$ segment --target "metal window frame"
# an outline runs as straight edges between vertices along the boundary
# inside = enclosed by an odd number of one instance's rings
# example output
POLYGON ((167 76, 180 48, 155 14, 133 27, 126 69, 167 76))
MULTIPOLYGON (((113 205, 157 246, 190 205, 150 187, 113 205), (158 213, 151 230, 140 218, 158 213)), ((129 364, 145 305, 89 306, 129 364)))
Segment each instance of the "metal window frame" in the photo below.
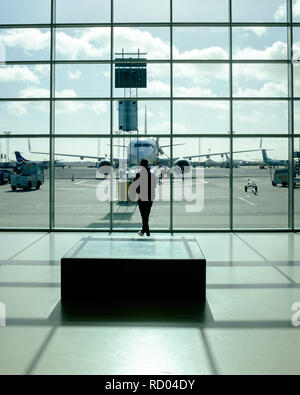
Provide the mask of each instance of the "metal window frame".
MULTIPOLYGON (((111 14, 109 23, 56 23, 56 0, 51 0, 51 16, 50 23, 44 24, 0 24, 0 29, 33 28, 46 28, 50 30, 50 55, 49 60, 39 61, 8 61, 5 65, 49 65, 50 98, 0 98, 0 102, 21 101, 28 102, 41 101, 49 103, 50 108, 49 127, 49 133, 33 134, 29 133, 6 136, 6 138, 49 138, 50 175, 49 202, 49 226, 44 228, 0 228, 0 231, 63 231, 108 232, 107 228, 88 229, 84 228, 57 228, 55 224, 55 169, 54 165, 55 153, 55 140, 62 138, 110 138, 110 159, 112 165, 113 151, 113 140, 118 137, 113 134, 113 103, 123 98, 114 96, 113 74, 115 61, 114 56, 114 27, 165 27, 170 29, 170 59, 148 59, 147 64, 170 64, 170 97, 138 97, 143 101, 170 101, 170 133, 151 134, 155 137, 170 138, 170 153, 171 163, 173 164, 174 155, 173 144, 175 138, 226 138, 229 142, 230 152, 233 153, 234 139, 253 138, 284 138, 288 140, 290 166, 289 171, 288 216, 288 227, 283 229, 245 228, 234 228, 234 193, 233 188, 234 180, 233 155, 230 155, 231 165, 229 179, 229 228, 210 228, 188 229, 174 228, 173 179, 170 180, 170 224, 169 229, 159 229, 158 232, 176 233, 181 232, 280 232, 299 231, 300 228, 295 227, 295 192, 293 183, 294 149, 294 138, 300 138, 300 133, 295 133, 294 120, 295 102, 300 101, 300 97, 294 97, 293 58, 293 27, 300 27, 300 22, 293 23, 293 0, 286 0, 287 14, 287 21, 283 23, 257 22, 232 22, 232 0, 228 0, 229 22, 204 23, 198 22, 173 22, 173 0, 170 0, 170 21, 161 23, 114 23, 114 0, 110 0, 111 14), (221 63, 229 65, 229 93, 227 97, 208 98, 180 97, 174 96, 174 79, 173 64, 205 64, 221 63), (177 27, 227 27, 229 36, 229 58, 224 60, 183 60, 173 59, 173 30, 177 27), (55 98, 55 78, 56 66, 60 64, 106 64, 110 66, 110 93, 108 97, 55 98), (284 97, 235 97, 233 90, 233 64, 279 64, 286 65, 288 70, 288 95, 284 97), (105 101, 110 102, 110 130, 103 134, 55 134, 55 103, 60 101, 105 101), (285 27, 287 31, 287 59, 275 60, 243 60, 233 59, 233 28, 238 27, 285 27), (92 27, 105 27, 110 28, 110 58, 102 60, 55 60, 55 40, 57 28, 90 28, 92 27), (227 133, 188 133, 182 134, 174 133, 174 103, 178 101, 210 101, 225 101, 229 103, 229 124, 227 133), (234 133, 233 122, 233 109, 234 103, 244 101, 286 101, 288 105, 288 129, 286 133, 234 133)), ((110 232, 131 232, 133 229, 115 229, 113 222, 113 202, 110 202, 110 232)))

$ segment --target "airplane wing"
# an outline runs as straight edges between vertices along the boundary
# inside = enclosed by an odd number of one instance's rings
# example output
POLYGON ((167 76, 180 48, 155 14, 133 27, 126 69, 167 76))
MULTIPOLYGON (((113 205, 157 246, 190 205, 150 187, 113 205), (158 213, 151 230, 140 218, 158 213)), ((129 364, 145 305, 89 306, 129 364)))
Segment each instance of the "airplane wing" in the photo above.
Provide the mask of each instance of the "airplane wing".
MULTIPOLYGON (((55 156, 60 156, 69 157, 80 158, 81 160, 86 159, 94 159, 99 160, 106 159, 108 158, 101 156, 103 157, 98 156, 82 155, 73 154, 59 153, 55 152, 55 156)), ((42 152, 32 151, 31 149, 30 140, 28 140, 28 144, 29 152, 33 154, 49 155, 49 152, 42 152)))
MULTIPOLYGON (((218 153, 209 153, 197 155, 186 156, 175 158, 173 159, 176 160, 182 158, 187 158, 185 159, 193 158, 197 158, 204 157, 209 158, 212 156, 222 156, 229 155, 232 153, 228 152, 220 152, 218 153)), ((247 150, 237 151, 233 151, 232 154, 246 153, 252 152, 256 152, 261 151, 260 149, 257 149, 253 150, 247 150)))
MULTIPOLYGON (((213 156, 222 156, 229 155, 232 153, 228 152, 219 152, 217 153, 210 153, 194 155, 184 156, 176 157, 172 159, 175 161, 177 161, 179 159, 184 159, 201 158, 206 157, 204 158, 209 158, 213 156)), ((247 153, 252 152, 257 152, 262 150, 260 149, 256 149, 254 150, 249 150, 233 151, 232 154, 247 153)), ((160 159, 160 160, 159 164, 163 165, 161 164, 167 165, 165 164, 170 163, 170 159, 168 158, 164 159, 160 159)))

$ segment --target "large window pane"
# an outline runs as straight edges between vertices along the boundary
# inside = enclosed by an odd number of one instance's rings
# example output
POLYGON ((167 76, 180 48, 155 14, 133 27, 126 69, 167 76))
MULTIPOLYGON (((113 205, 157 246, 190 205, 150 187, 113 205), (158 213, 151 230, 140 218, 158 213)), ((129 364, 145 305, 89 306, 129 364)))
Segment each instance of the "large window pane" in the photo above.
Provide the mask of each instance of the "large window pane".
MULTIPOLYGON (((132 99, 134 100, 132 101, 137 103, 137 128, 138 133, 143 135, 148 133, 151 134, 170 134, 170 101, 156 100, 145 101, 132 99)), ((136 126, 135 118, 126 122, 124 119, 125 115, 125 112, 119 114, 120 106, 124 105, 124 101, 122 100, 114 102, 114 132, 124 132, 124 121, 125 121, 125 128, 128 129, 132 128, 136 126), (132 126, 126 123, 128 122, 133 122, 132 126)), ((121 112, 123 111, 121 108, 121 112)))
POLYGON ((41 61, 50 59, 50 29, 28 28, 30 29, 0 29, 0 46, 1 44, 5 47, 6 61, 32 61, 36 60, 41 61))
POLYGON ((174 59, 190 60, 191 59, 199 60, 204 59, 210 59, 214 60, 219 59, 229 59, 229 33, 227 28, 219 27, 175 27, 173 31, 173 43, 174 41, 173 55, 174 59))
MULTIPOLYGON (((293 30, 293 60, 299 62, 300 60, 300 28, 298 27, 294 27, 293 30)), ((299 4, 300 6, 300 1, 299 4)))
MULTIPOLYGON (((150 60, 157 59, 170 59, 170 29, 165 27, 161 28, 139 27, 140 28, 124 27, 116 27, 114 30, 114 51, 121 54, 123 50, 126 53, 137 53, 138 51, 141 53, 145 53, 147 54, 140 57, 144 57, 150 60)), ((121 55, 116 56, 121 58, 121 55)), ((132 54, 131 57, 135 57, 132 54)))
POLYGON ((89 139, 79 138, 57 138, 55 141, 55 157, 59 162, 55 169, 55 214, 56 227, 79 228, 109 228, 110 208, 110 204, 108 200, 98 200, 97 189, 101 187, 102 180, 96 180, 97 170, 96 165, 102 161, 110 161, 110 148, 109 139, 93 138, 89 139), (61 154, 76 155, 78 157, 66 156, 61 154), (60 166, 64 163, 64 168, 60 166), (89 158, 90 155, 95 158, 89 158))
MULTIPOLYGON (((13 138, 4 138, 1 133, 0 140, 0 168, 6 168, 10 173, 11 177, 13 177, 16 160, 15 152, 18 151, 25 158, 38 164, 44 168, 44 182, 38 191, 36 188, 36 181, 41 180, 41 176, 37 179, 36 173, 33 173, 33 179, 24 176, 21 187, 13 191, 10 184, 5 181, 3 185, 0 184, 0 228, 16 228, 20 227, 27 228, 47 228, 49 225, 49 166, 49 139, 45 138, 39 138, 31 139, 32 148, 36 151, 45 152, 45 154, 38 155, 30 153, 27 139, 13 138), (32 182, 32 188, 27 190, 28 182, 32 182)), ((20 182, 20 179, 15 181, 20 182)), ((11 185, 15 186, 15 183, 11 185)))
POLYGON ((264 138, 262 142, 258 137, 251 139, 234 139, 234 151, 249 150, 257 150, 256 152, 242 153, 238 153, 234 154, 234 159, 237 166, 234 170, 234 227, 239 228, 287 228, 288 224, 288 180, 287 176, 288 152, 288 139, 277 138, 264 138), (260 150, 261 144, 263 149, 264 151, 260 150))
POLYGON ((255 60, 285 60, 287 57, 287 29, 279 27, 249 26, 247 27, 237 27, 233 28, 233 59, 246 60, 252 59, 255 60))
POLYGON ((300 101, 296 100, 295 102, 294 100, 294 129, 295 133, 300 134, 300 101))
POLYGON ((229 97, 229 66, 226 64, 192 64, 173 64, 174 76, 174 96, 181 97, 229 97))
POLYGON ((152 0, 151 2, 148 0, 114 0, 114 22, 168 22, 170 17, 170 0, 152 0))
POLYGON ((106 23, 110 22, 110 0, 84 0, 86 1, 78 0, 56 0, 56 23, 106 23))
POLYGON ((300 1, 298 0, 293 0, 293 22, 295 22, 299 23, 300 21, 300 1))
POLYGON ((233 128, 235 133, 282 133, 280 134, 288 133, 288 101, 261 101, 234 101, 233 106, 233 116, 234 124, 233 128))
POLYGON ((174 165, 182 163, 182 159, 185 159, 186 173, 184 179, 180 173, 175 174, 173 196, 174 194, 174 227, 186 229, 194 228, 227 228, 229 225, 229 162, 228 158, 229 146, 229 139, 188 138, 184 139, 174 138, 174 165))
POLYGON ((103 60, 110 59, 110 28, 102 27, 92 27, 90 28, 65 28, 56 29, 56 60, 103 60))
POLYGON ((8 66, 0 65, 0 85, 1 83, 0 97, 15 98, 44 98, 49 97, 50 93, 49 87, 50 85, 50 67, 47 65, 37 65, 33 66, 29 65, 24 66, 20 65, 8 66))
POLYGON ((288 95, 287 80, 287 66, 283 64, 233 64, 233 80, 234 96, 239 97, 285 97, 288 95))
POLYGON ((28 134, 37 133, 35 134, 49 133, 49 121, 50 105, 49 101, 11 101, 7 102, 0 102, 0 113, 1 125, 3 129, 10 131, 15 134, 20 134, 24 133, 28 134))
POLYGON ((232 0, 233 22, 287 22, 287 5, 286 0, 245 0, 232 0))
POLYGON ((295 159, 294 157, 295 165, 295 177, 296 179, 294 191, 295 199, 295 228, 300 228, 300 137, 298 137, 294 139, 294 145, 295 159))
POLYGON ((57 134, 81 134, 79 133, 86 134, 110 134, 110 103, 107 101, 85 101, 63 100, 61 101, 56 101, 55 106, 55 130, 57 134))
POLYGON ((212 100, 206 101, 201 100, 183 101, 177 100, 173 102, 174 116, 174 133, 178 133, 182 134, 187 133, 229 133, 229 102, 227 101, 212 100))
POLYGON ((295 63, 293 68, 294 72, 293 74, 294 76, 294 96, 299 98, 300 96, 300 61, 299 63, 295 63))
POLYGON ((56 97, 68 98, 81 97, 110 97, 110 65, 92 64, 64 64, 62 65, 56 65, 56 97))
MULTIPOLYGON (((146 157, 152 166, 155 162, 165 164, 170 168, 170 141, 167 137, 158 139, 149 135, 136 138, 126 136, 121 136, 113 138, 113 159, 116 160, 119 158, 125 161, 128 165, 129 177, 132 178, 139 168, 138 164, 140 160, 146 157), (157 148, 160 148, 160 153, 158 153, 157 148), (151 157, 154 160, 150 161, 151 157)), ((122 179, 117 178, 116 183, 116 199, 113 204, 113 227, 116 229, 121 229, 142 230, 142 221, 137 203, 132 204, 126 200, 126 181, 126 177, 122 179), (125 193, 120 194, 120 190, 124 190, 125 187, 125 193), (119 186, 119 181, 122 184, 119 186)), ((159 181, 159 171, 157 170, 157 177, 156 198, 153 204, 150 217, 150 230, 157 229, 169 229, 170 223, 170 178, 167 171, 164 178, 159 181)), ((120 170, 122 175, 122 168, 126 171, 127 166, 122 165, 120 170)), ((117 170, 116 175, 120 174, 117 170)))
POLYGON ((33 24, 50 23, 51 17, 51 0, 1 0, 0 5, 0 24, 33 24))
POLYGON ((229 9, 228 0, 212 0, 208 1, 190 0, 173 0, 173 4, 174 22, 227 22, 229 19, 228 11, 229 9))

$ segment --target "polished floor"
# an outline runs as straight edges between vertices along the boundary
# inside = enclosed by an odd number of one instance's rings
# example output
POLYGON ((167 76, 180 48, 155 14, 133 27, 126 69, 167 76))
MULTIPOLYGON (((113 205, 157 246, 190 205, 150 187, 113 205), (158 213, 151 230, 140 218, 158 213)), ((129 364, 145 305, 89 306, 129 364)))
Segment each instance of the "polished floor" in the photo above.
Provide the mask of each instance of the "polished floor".
MULTIPOLYGON (((0 237, 0 302, 6 306, 6 327, 0 327, 0 374, 195 374, 300 374, 300 328, 292 325, 293 304, 300 301, 300 234, 279 233, 193 234, 188 237, 196 237, 207 260, 207 305, 203 308, 186 306, 153 308, 129 305, 116 310, 104 310, 97 315, 67 315, 60 305, 60 259, 87 233, 59 233, 1 232, 0 237)), ((113 234, 114 238, 128 238, 128 234, 113 234)), ((169 238, 170 236, 156 234, 154 238, 169 238)))

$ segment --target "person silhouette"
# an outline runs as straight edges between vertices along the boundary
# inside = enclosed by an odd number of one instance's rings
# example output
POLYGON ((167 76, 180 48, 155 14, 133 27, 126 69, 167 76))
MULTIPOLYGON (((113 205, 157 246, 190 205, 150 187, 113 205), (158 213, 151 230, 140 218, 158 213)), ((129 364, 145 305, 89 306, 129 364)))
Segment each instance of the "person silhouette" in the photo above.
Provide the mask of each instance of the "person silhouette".
POLYGON ((142 219, 142 230, 138 233, 141 237, 145 234, 150 237, 149 218, 153 202, 155 199, 156 180, 156 176, 151 172, 148 165, 148 161, 145 159, 141 159, 140 164, 141 168, 139 174, 138 172, 133 182, 138 182, 138 187, 135 189, 138 194, 138 204, 140 212, 142 219))

